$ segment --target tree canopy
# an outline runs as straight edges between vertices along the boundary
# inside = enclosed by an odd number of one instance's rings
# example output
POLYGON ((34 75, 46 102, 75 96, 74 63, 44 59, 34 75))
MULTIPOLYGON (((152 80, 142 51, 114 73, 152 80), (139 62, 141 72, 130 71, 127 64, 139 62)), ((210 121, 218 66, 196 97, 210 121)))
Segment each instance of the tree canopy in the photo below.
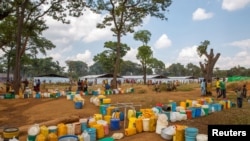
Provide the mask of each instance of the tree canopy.
POLYGON ((111 0, 109 1, 101 0, 97 0, 96 11, 100 13, 106 14, 103 21, 97 25, 98 28, 102 28, 111 27, 111 31, 113 32, 117 39, 117 47, 116 45, 117 51, 116 58, 113 75, 114 77, 112 82, 114 83, 111 85, 117 88, 117 74, 119 71, 119 67, 121 55, 121 37, 127 34, 128 33, 133 33, 135 27, 139 26, 143 23, 143 19, 148 16, 150 16, 158 18, 164 20, 166 20, 166 13, 167 9, 171 4, 172 0, 155 0, 151 1, 129 0, 123 0, 115 1, 111 0))

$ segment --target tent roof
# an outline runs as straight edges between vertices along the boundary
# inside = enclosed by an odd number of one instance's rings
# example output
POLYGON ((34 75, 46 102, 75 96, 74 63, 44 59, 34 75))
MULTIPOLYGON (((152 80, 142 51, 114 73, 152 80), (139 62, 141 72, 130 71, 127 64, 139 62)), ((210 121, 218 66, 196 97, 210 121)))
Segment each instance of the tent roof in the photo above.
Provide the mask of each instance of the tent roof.
POLYGON ((55 74, 44 74, 46 75, 41 75, 35 77, 55 77, 68 78, 68 77, 55 74))
MULTIPOLYGON (((109 73, 107 73, 105 74, 91 75, 82 76, 81 79, 88 78, 88 79, 97 78, 112 78, 113 76, 113 74, 109 73)), ((122 77, 118 76, 116 77, 120 78, 122 77)))
MULTIPOLYGON (((156 79, 165 78, 169 78, 167 76, 161 75, 147 75, 146 78, 149 79, 156 79)), ((143 79, 143 75, 131 75, 127 76, 123 76, 123 78, 132 79, 143 79)))
POLYGON ((168 77, 171 79, 195 79, 195 77, 193 76, 177 76, 173 77, 168 77))

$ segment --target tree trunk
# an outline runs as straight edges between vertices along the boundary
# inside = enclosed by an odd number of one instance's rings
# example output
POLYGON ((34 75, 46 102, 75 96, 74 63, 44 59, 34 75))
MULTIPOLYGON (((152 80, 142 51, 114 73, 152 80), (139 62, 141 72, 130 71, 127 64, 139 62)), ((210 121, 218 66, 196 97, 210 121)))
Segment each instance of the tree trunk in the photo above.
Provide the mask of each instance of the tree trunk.
POLYGON ((121 35, 119 32, 117 35, 117 50, 115 63, 113 76, 112 87, 115 89, 117 89, 117 76, 119 68, 120 63, 120 59, 121 53, 120 54, 121 48, 121 43, 120 45, 121 41, 121 35))
POLYGON ((147 70, 146 65, 143 65, 143 77, 144 85, 146 85, 147 84, 146 79, 147 70))
POLYGON ((15 94, 19 94, 19 90, 21 85, 20 83, 21 83, 20 71, 21 65, 21 56, 22 38, 22 34, 24 18, 25 9, 26 3, 29 1, 25 0, 24 0, 23 4, 22 2, 20 9, 18 4, 17 7, 17 14, 16 12, 17 20, 17 25, 16 42, 16 49, 15 64, 13 78, 13 86, 14 92, 15 94))
POLYGON ((206 53, 205 55, 207 58, 208 59, 206 63, 202 64, 201 62, 199 63, 201 68, 201 70, 203 74, 203 76, 206 80, 207 84, 207 89, 208 87, 207 92, 208 94, 212 94, 211 90, 212 86, 212 82, 213 72, 214 67, 217 61, 220 56, 220 53, 217 53, 215 57, 214 56, 213 49, 211 49, 209 54, 206 53))

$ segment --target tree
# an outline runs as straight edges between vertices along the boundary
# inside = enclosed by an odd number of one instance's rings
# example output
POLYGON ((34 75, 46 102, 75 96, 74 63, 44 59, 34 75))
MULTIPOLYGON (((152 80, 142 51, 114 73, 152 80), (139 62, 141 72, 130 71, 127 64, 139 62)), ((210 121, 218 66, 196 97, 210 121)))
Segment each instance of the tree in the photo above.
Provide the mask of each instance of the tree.
POLYGON ((66 64, 68 67, 68 72, 70 77, 76 80, 77 80, 78 77, 83 76, 88 74, 88 66, 85 62, 79 61, 74 61, 68 60, 67 59, 66 64))
POLYGON ((134 38, 136 40, 141 41, 143 45, 142 46, 138 48, 138 52, 136 56, 137 58, 140 62, 142 66, 143 76, 144 84, 146 84, 146 75, 148 74, 147 71, 148 70, 151 65, 152 67, 151 63, 153 62, 153 53, 150 46, 147 46, 147 44, 150 40, 151 34, 148 30, 141 30, 136 32, 135 31, 134 38))
POLYGON ((60 65, 58 61, 53 61, 53 59, 52 57, 48 57, 46 58, 37 58, 31 59, 31 63, 24 65, 22 65, 22 70, 26 72, 25 74, 28 74, 28 76, 33 77, 33 76, 49 74, 52 73, 60 75, 63 75, 64 71, 64 67, 60 67, 60 65))
POLYGON ((167 9, 171 4, 172 0, 154 0, 150 1, 144 0, 143 1, 137 0, 111 0, 107 1, 103 0, 97 0, 97 5, 96 10, 101 13, 106 14, 106 16, 102 22, 97 25, 98 28, 106 28, 107 26, 111 26, 111 31, 113 32, 117 39, 117 47, 116 45, 117 51, 113 79, 114 80, 112 85, 116 88, 117 88, 117 74, 119 71, 119 67, 121 55, 121 38, 122 36, 127 34, 128 33, 133 33, 134 31, 134 27, 140 26, 143 22, 143 19, 148 16, 152 16, 160 19, 165 20, 167 19, 165 13, 167 9))
POLYGON ((12 9, 10 4, 11 2, 11 0, 1 0, 0 5, 0 21, 7 17, 12 13, 12 9))
MULTIPOLYGON (((119 43, 110 41, 109 42, 105 42, 104 47, 104 48, 108 48, 102 52, 101 53, 96 55, 93 60, 100 63, 105 71, 107 72, 105 73, 110 73, 114 72, 115 63, 117 59, 117 55, 116 57, 117 51, 117 44, 119 43)), ((120 51, 120 55, 119 62, 121 62, 121 58, 126 55, 127 51, 131 50, 130 49, 126 44, 122 44, 120 43, 121 48, 120 51)), ((118 68, 119 70, 121 69, 119 68, 118 68)), ((118 74, 117 72, 116 74, 118 74)))
MULTIPOLYGON (((198 47, 197 50, 198 55, 201 57, 204 55, 207 58, 204 61, 204 63, 200 62, 199 62, 204 79, 205 78, 209 88, 212 88, 212 82, 213 70, 216 63, 220 56, 220 53, 217 53, 215 56, 213 50, 211 47, 210 52, 208 55, 207 49, 210 44, 210 41, 206 40, 202 42, 201 43, 198 47)), ((206 92, 209 94, 211 94, 211 91, 209 90, 206 92)))
POLYGON ((126 60, 128 61, 122 61, 121 64, 121 75, 141 75, 143 74, 141 70, 141 68, 142 68, 140 64, 132 62, 133 61, 126 60))
POLYGON ((138 52, 136 56, 136 57, 140 62, 142 66, 143 76, 144 84, 146 84, 146 79, 147 69, 153 58, 153 53, 151 49, 151 47, 147 46, 142 46, 138 48, 138 52))
POLYGON ((36 36, 41 35, 43 31, 48 28, 44 25, 45 21, 43 18, 46 15, 50 16, 59 21, 61 21, 64 23, 68 23, 70 22, 66 19, 68 11, 70 16, 78 16, 82 15, 83 8, 86 6, 86 3, 82 1, 55 0, 54 1, 44 0, 39 0, 35 1, 25 0, 19 1, 21 0, 14 0, 12 1, 7 1, 7 3, 11 5, 11 8, 9 8, 13 11, 7 15, 9 16, 13 16, 16 18, 16 22, 17 24, 15 30, 15 52, 16 50, 15 57, 14 75, 13 84, 14 92, 18 94, 20 87, 20 79, 21 81, 20 73, 21 65, 22 65, 21 61, 20 61, 26 47, 31 36, 36 36), (39 29, 35 28, 39 26, 39 29))
POLYGON ((196 77, 196 78, 201 76, 201 71, 199 67, 191 63, 189 63, 186 65, 187 73, 186 75, 188 75, 196 77))
POLYGON ((97 61, 98 62, 96 62, 92 65, 89 67, 89 72, 87 73, 91 75, 102 74, 106 72, 102 66, 102 64, 101 63, 97 61))
POLYGON ((150 66, 153 70, 154 68, 154 73, 157 74, 163 74, 165 68, 165 64, 161 61, 155 58, 152 58, 150 66))
POLYGON ((142 45, 148 45, 146 44, 150 41, 151 33, 147 30, 142 30, 135 32, 134 37, 135 40, 140 41, 144 44, 142 45))
POLYGON ((170 76, 184 76, 185 74, 185 69, 184 65, 180 64, 181 63, 176 63, 175 65, 175 63, 171 65, 167 68, 167 72, 168 71, 170 76))

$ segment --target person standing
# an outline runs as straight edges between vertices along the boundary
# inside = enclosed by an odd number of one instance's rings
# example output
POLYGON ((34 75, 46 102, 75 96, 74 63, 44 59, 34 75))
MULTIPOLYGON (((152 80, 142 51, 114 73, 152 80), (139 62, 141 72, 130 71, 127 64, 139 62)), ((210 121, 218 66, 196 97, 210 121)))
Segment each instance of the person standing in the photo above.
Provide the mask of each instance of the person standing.
POLYGON ((36 91, 37 93, 40 92, 40 83, 41 85, 40 79, 37 79, 36 86, 36 91))
POLYGON ((83 84, 83 92, 86 94, 88 94, 88 82, 86 77, 85 79, 82 84, 83 84))
POLYGON ((221 82, 220 80, 220 86, 219 84, 220 88, 220 95, 217 96, 217 98, 221 98, 219 97, 223 96, 221 97, 226 98, 226 84, 224 76, 221 82))
MULTIPOLYGON (((238 87, 235 92, 236 92, 237 98, 237 106, 238 108, 242 108, 243 98, 244 97, 243 94, 243 89, 240 88, 242 87, 238 87)), ((244 86, 243 85, 243 87, 244 87, 244 86)))
POLYGON ((217 98, 220 94, 220 81, 219 77, 217 77, 216 82, 216 90, 217 98))
POLYGON ((82 83, 80 79, 79 79, 77 83, 78 89, 76 90, 81 91, 83 90, 81 88, 82 84, 82 83))
POLYGON ((203 79, 200 85, 201 89, 201 96, 205 96, 206 94, 206 79, 203 79))
POLYGON ((243 99, 244 98, 248 97, 247 96, 247 93, 246 84, 244 84, 242 90, 243 99))
POLYGON ((37 79, 34 79, 33 84, 33 89, 36 93, 37 91, 37 79))

